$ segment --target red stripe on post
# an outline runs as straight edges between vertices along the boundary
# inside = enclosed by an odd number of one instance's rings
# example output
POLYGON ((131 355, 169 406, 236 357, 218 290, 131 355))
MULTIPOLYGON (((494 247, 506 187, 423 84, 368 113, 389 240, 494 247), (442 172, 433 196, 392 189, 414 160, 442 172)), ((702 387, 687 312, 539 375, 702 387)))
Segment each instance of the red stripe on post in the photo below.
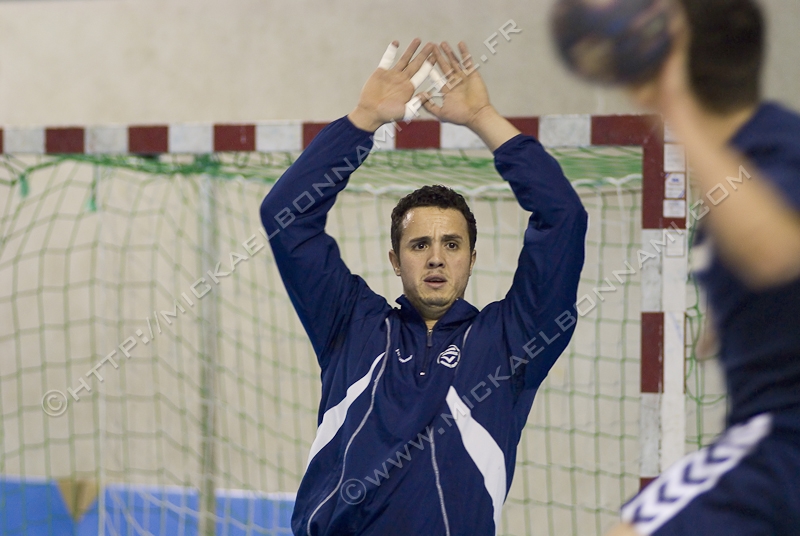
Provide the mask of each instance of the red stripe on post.
POLYGON ((652 481, 656 480, 656 478, 654 478, 640 477, 640 490, 642 490, 649 485, 652 481))
POLYGON ((303 123, 302 128, 303 144, 302 146, 304 150, 322 129, 330 123, 303 123))
POLYGON ((229 151, 250 152, 255 151, 256 140, 255 139, 255 125, 214 125, 214 151, 229 151))
POLYGON ((654 136, 663 138, 663 128, 659 116, 649 115, 618 115, 614 116, 592 116, 591 121, 591 145, 641 146, 654 136))
POLYGON ((532 136, 538 138, 539 132, 539 117, 510 117, 506 119, 523 134, 532 136))
POLYGON ((85 152, 84 147, 84 128, 47 128, 45 131, 45 154, 81 154, 85 152))
POLYGON ((664 217, 664 210, 666 175, 664 171, 664 153, 663 130, 662 126, 662 135, 657 138, 652 138, 644 145, 642 211, 642 221, 643 229, 664 229, 672 227, 679 229, 686 229, 686 218, 670 218, 664 217))
POLYGON ((0 128, 0 154, 4 154, 4 145, 3 130, 4 129, 0 128))
POLYGON ((128 128, 128 151, 133 154, 141 154, 150 155, 154 154, 167 153, 169 149, 168 144, 168 126, 132 126, 128 128))
POLYGON ((641 393, 663 393, 663 334, 664 312, 642 312, 641 317, 641 393))
POLYGON ((440 122, 436 120, 417 120, 410 123, 396 123, 396 149, 436 149, 440 148, 440 122))
POLYGON ((686 224, 685 219, 667 218, 663 217, 665 192, 664 153, 664 126, 659 116, 649 115, 629 116, 597 116, 592 118, 592 145, 638 145, 643 147, 642 174, 643 178, 642 219, 642 229, 661 229, 670 227, 674 224, 678 229, 685 229, 686 224))

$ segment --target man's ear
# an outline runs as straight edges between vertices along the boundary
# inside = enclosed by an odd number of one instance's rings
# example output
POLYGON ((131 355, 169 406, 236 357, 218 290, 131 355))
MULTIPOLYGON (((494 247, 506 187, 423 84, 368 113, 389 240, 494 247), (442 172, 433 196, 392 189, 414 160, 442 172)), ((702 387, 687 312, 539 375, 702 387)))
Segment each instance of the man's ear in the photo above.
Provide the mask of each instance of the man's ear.
POLYGON ((471 253, 471 257, 469 274, 471 277, 474 265, 476 261, 477 253, 477 251, 473 249, 471 253))
POLYGON ((392 264, 394 271, 397 276, 400 276, 400 262, 399 258, 393 249, 388 252, 390 263, 392 264))

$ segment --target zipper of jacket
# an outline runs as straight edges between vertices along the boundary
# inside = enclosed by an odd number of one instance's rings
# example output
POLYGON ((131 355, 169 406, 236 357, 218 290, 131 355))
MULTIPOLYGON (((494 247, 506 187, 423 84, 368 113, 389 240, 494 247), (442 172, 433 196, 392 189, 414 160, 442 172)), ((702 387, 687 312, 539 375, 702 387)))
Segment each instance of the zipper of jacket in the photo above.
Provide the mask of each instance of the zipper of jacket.
POLYGON ((430 356, 429 355, 430 350, 429 349, 433 346, 432 341, 433 328, 427 329, 427 348, 425 354, 425 358, 423 362, 423 370, 420 371, 420 376, 426 376, 427 370, 429 363, 430 356))

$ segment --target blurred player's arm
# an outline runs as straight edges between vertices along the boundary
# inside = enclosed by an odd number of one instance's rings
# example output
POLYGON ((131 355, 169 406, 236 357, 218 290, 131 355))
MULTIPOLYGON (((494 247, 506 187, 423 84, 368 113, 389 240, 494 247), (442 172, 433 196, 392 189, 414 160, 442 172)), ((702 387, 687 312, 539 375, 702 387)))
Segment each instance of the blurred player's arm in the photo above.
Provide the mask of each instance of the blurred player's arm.
POLYGON ((760 288, 774 286, 789 282, 800 276, 800 214, 744 156, 731 149, 727 143, 752 114, 754 107, 724 116, 715 115, 704 108, 691 91, 688 75, 688 36, 684 33, 678 40, 675 47, 656 80, 635 90, 634 97, 640 104, 660 111, 686 148, 703 196, 719 185, 726 183, 728 177, 739 178, 741 167, 751 175, 716 206, 709 202, 704 203, 710 210, 707 216, 717 246, 722 254, 743 280, 753 287, 760 288))
POLYGON ((640 534, 634 529, 632 525, 625 523, 620 523, 609 531, 605 536, 640 536, 640 534))
POLYGON ((704 121, 701 115, 690 116, 688 109, 671 113, 668 118, 688 150, 689 157, 703 194, 726 182, 727 177, 740 178, 740 167, 751 175, 750 179, 745 178, 729 196, 715 206, 707 201, 709 224, 719 250, 748 284, 754 287, 768 287, 790 282, 800 276, 800 214, 781 195, 775 186, 761 177, 759 171, 740 154, 728 148, 724 141, 715 139, 713 122, 704 121))
POLYGON ((576 325, 575 305, 578 283, 584 260, 584 249, 588 218, 579 197, 565 176, 558 163, 535 138, 523 135, 491 106, 484 83, 472 64, 467 47, 462 43, 458 44, 464 69, 459 68, 459 61, 451 48, 445 43, 435 52, 438 64, 446 74, 449 85, 443 88, 443 101, 441 106, 426 100, 426 109, 441 120, 465 125, 475 132, 494 153, 497 170, 510 185, 521 207, 531 213, 512 285, 500 306, 508 351, 531 362, 524 367, 524 388, 536 389, 568 343, 576 325), (543 330, 552 338, 548 344, 535 336, 543 330))

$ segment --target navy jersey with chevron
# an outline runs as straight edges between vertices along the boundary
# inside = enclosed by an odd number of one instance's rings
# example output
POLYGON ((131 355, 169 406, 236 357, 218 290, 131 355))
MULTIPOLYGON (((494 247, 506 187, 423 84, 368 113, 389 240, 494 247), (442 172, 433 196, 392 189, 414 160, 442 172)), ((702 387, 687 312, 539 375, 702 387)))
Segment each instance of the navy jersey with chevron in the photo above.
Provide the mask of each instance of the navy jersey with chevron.
POLYGON ((429 333, 425 322, 404 296, 394 309, 345 266, 334 239, 325 233, 326 216, 354 170, 365 160, 372 146, 372 134, 358 129, 345 117, 325 127, 276 184, 262 203, 261 215, 284 284, 316 352, 321 369, 322 390, 317 433, 298 493, 292 520, 293 531, 299 535, 494 534, 513 475, 517 446, 537 389, 573 334, 577 315, 574 308, 583 259, 587 217, 579 198, 555 161, 533 137, 518 135, 494 152, 496 169, 510 184, 521 206, 532 213, 524 238, 518 268, 506 297, 480 311, 462 299, 457 300, 429 333))
MULTIPOLYGON (((711 236, 701 230, 694 246, 695 257, 708 259, 707 265, 694 269, 699 281, 707 294, 720 344, 720 360, 725 371, 730 407, 729 424, 742 422, 760 413, 782 411, 800 412, 800 279, 777 287, 759 291, 750 290, 724 262, 714 249, 711 236)), ((771 183, 786 201, 800 213, 800 116, 775 104, 762 105, 731 141, 731 145, 757 167, 760 174, 771 183)), ((747 165, 743 163, 742 179, 746 181, 747 165)), ((729 188, 731 196, 736 193, 729 188)))
MULTIPOLYGON (((687 456, 669 469, 622 508, 622 518, 633 525, 640 535, 674 536, 689 534, 716 536, 800 534, 800 343, 800 279, 774 288, 757 291, 749 289, 716 252, 711 235, 701 228, 693 247, 694 271, 707 294, 720 344, 720 360, 725 374, 729 401, 728 428, 712 445, 687 456)), ((754 115, 731 140, 730 145, 744 156, 790 205, 800 213, 800 116, 775 104, 768 103, 760 106, 754 115)), ((743 162, 741 180, 746 181, 751 173, 743 162)))
POLYGON ((708 447, 687 456, 671 467, 622 508, 622 520, 632 524, 640 536, 733 536, 800 535, 800 484, 797 477, 800 473, 800 433, 794 416, 786 414, 762 414, 731 427, 708 447))

